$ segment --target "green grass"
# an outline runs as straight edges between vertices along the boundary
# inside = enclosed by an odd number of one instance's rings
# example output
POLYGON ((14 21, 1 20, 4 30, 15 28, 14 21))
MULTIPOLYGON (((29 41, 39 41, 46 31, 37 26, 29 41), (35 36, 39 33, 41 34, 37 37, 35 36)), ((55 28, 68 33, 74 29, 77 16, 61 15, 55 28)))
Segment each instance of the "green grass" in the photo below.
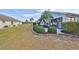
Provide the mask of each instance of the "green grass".
POLYGON ((9 41, 7 40, 11 37, 9 36, 13 37, 11 35, 19 30, 19 28, 15 27, 12 28, 0 29, 0 44, 2 44, 6 42, 7 41, 9 41), (16 28, 16 29, 15 30, 15 28, 16 28))

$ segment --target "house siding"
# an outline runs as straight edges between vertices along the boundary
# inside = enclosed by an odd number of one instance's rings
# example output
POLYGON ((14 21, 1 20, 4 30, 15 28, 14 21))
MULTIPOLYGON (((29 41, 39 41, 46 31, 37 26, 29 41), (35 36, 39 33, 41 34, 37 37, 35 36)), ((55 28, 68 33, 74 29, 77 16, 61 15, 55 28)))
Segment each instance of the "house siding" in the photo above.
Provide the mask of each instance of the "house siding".
POLYGON ((0 23, 0 29, 3 28, 4 24, 1 20, 0 23))
POLYGON ((13 22, 13 25, 17 26, 23 23, 19 22, 13 22))
MULTIPOLYGON (((71 18, 66 15, 67 14, 61 13, 52 13, 52 16, 55 18, 62 17, 63 18, 62 22, 69 22, 72 21, 68 18, 71 18)), ((78 22, 79 21, 79 17, 76 16, 74 17, 75 19, 75 22, 78 22)), ((73 22, 74 20, 74 19, 72 19, 73 22)), ((71 17, 73 17, 72 15, 71 17)))
POLYGON ((13 25, 17 26, 23 23, 20 22, 14 22, 14 20, 12 25, 11 21, 4 21, 6 22, 0 21, 0 29, 4 28, 4 26, 13 27, 13 25))
POLYGON ((74 17, 72 16, 73 19, 71 20, 68 18, 72 18, 67 16, 67 18, 66 22, 70 22, 70 21, 74 22, 78 22, 79 18, 79 17, 74 16, 76 17, 74 17))

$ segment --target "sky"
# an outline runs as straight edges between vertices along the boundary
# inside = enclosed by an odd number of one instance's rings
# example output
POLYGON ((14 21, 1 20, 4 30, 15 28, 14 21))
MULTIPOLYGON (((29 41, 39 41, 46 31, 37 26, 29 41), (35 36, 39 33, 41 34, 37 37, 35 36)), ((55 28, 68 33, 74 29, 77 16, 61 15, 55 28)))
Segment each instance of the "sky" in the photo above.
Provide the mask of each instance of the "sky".
MULTIPOLYGON (((47 9, 0 9, 0 14, 2 14, 13 17, 13 18, 23 21, 27 20, 25 19, 29 20, 31 17, 34 18, 35 21, 39 19, 43 11, 47 9)), ((50 9, 51 11, 64 12, 76 13, 79 14, 79 9, 50 9)))

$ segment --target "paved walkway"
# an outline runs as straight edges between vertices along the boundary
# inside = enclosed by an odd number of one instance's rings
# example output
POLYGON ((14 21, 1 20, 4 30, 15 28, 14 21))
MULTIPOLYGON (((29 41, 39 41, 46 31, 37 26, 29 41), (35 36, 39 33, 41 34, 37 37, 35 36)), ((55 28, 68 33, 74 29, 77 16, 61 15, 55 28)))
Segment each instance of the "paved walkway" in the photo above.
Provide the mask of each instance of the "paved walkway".
POLYGON ((60 31, 63 29, 58 29, 57 27, 56 31, 57 29, 57 34, 66 34, 60 31))

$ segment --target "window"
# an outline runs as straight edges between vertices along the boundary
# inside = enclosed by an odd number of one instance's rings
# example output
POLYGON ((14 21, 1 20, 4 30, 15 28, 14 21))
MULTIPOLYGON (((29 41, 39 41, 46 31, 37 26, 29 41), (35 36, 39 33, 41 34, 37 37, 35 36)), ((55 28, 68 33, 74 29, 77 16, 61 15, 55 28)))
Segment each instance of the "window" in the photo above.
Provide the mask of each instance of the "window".
POLYGON ((75 21, 75 17, 70 17, 69 16, 68 21, 75 21))

